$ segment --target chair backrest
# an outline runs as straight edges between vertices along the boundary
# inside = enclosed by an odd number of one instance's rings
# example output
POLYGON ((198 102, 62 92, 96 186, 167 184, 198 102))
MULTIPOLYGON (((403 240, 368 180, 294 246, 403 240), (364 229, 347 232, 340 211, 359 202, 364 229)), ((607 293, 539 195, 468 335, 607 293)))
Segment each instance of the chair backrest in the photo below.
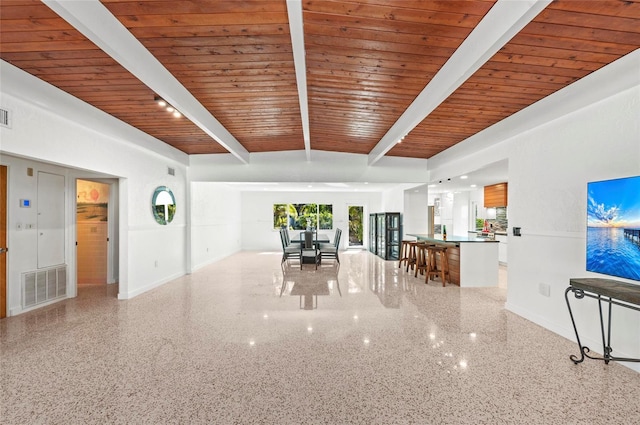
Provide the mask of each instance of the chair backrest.
POLYGON ((286 236, 283 230, 285 229, 280 229, 280 237, 283 250, 285 249, 287 245, 286 240, 286 236))
POLYGON ((339 247, 342 231, 339 227, 337 230, 336 228, 336 232, 334 240, 334 245, 337 249, 339 247))
POLYGON ((314 248, 314 239, 315 239, 313 231, 304 231, 304 248, 306 249, 310 249, 314 248))
POLYGON ((289 233, 287 228, 284 228, 280 230, 282 230, 285 237, 285 242, 287 246, 290 245, 291 242, 289 233))

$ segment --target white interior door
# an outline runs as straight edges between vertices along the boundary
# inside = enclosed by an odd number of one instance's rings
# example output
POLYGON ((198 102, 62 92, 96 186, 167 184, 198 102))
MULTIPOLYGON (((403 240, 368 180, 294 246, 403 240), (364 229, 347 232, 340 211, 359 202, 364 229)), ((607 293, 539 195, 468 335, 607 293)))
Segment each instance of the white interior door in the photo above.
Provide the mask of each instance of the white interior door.
POLYGON ((38 253, 37 264, 38 268, 44 268, 65 263, 65 176, 43 172, 38 172, 37 217, 37 226, 38 242, 37 247, 38 253))

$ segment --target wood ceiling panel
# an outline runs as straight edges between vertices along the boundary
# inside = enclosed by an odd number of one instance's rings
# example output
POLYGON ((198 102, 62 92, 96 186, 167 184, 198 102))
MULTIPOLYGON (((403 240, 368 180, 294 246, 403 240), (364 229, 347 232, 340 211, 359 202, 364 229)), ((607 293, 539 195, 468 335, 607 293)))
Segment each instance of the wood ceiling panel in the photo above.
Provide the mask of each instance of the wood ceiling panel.
POLYGON ((402 143, 393 147, 387 154, 394 156, 429 158, 555 92, 628 53, 640 47, 640 2, 611 0, 603 1, 584 1, 556 0, 543 11, 408 135, 402 143))
POLYGON ((105 5, 141 42, 218 120, 250 152, 261 152, 273 150, 304 150, 300 110, 286 6, 286 1, 198 1, 172 2, 104 1, 105 5))
POLYGON ((186 118, 176 119, 156 105, 153 92, 114 60, 102 51, 40 1, 3 1, 0 5, 0 58, 80 99, 149 134, 188 153, 198 153, 206 147, 207 152, 223 153, 227 151, 186 118), (187 142, 196 143, 198 148, 190 148, 187 142))
MULTIPOLYGON (((495 0, 306 0, 302 1, 311 149, 368 154, 494 5, 495 0)), ((291 40, 285 0, 192 0, 180 1, 140 0, 101 0, 107 8, 250 152, 304 149, 299 103, 291 40)), ((429 158, 610 63, 640 47, 640 2, 633 0, 555 0, 387 154, 394 156, 429 158)), ((153 103, 153 92, 38 0, 2 0, 0 7, 0 58, 189 154, 227 152, 220 145, 187 119, 175 120, 153 103)))
POLYGON ((493 2, 480 1, 458 2, 372 1, 360 2, 338 1, 304 1, 303 8, 310 119, 311 147, 315 149, 368 154, 492 6, 493 2))

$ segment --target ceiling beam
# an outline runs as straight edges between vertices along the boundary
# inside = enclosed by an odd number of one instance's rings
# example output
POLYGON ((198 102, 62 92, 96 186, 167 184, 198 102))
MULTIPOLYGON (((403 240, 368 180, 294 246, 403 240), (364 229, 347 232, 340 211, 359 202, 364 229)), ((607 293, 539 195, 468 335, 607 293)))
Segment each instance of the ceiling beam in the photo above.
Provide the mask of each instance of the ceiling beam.
POLYGON ((498 0, 487 14, 411 104, 370 152, 368 158, 369 165, 373 165, 383 157, 399 141, 419 124, 469 78, 501 48, 543 10, 553 0, 498 0))
POLYGON ((306 65, 303 23, 303 17, 301 0, 287 0, 287 8, 294 61, 299 100, 300 110, 302 122, 303 137, 307 162, 311 160, 310 151, 310 135, 309 122, 308 101, 306 71, 306 65))
MULTIPOLYGON (((99 0, 84 1, 42 0, 45 4, 146 85, 178 110, 191 121, 243 163, 249 163, 249 153, 221 123, 127 30, 127 29, 99 0)), ((154 108, 154 99, 149 99, 149 107, 154 108)))

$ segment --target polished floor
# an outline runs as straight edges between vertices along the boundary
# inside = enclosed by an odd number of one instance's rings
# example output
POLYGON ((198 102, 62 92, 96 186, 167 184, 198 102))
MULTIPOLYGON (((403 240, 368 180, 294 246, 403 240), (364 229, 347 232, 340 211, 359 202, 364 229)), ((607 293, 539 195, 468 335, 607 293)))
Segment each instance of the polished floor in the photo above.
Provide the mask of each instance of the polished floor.
POLYGON ((339 270, 330 260, 317 271, 310 265, 280 268, 280 253, 241 252, 126 302, 116 300, 116 286, 92 285, 80 288, 79 297, 0 321, 0 423, 5 424, 504 424, 640 424, 640 374, 619 364, 588 361, 576 366, 567 357, 577 352, 575 344, 503 309, 507 288, 462 289, 420 279, 364 251, 342 253, 339 270))

